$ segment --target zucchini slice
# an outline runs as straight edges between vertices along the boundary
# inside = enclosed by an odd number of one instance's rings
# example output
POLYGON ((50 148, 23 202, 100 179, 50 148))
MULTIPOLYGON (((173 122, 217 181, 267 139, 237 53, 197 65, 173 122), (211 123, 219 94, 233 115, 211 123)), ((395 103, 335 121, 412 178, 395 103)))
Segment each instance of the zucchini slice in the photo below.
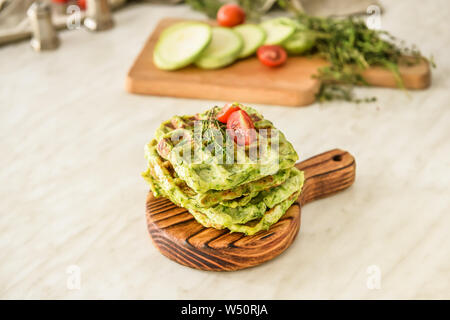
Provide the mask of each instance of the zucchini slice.
POLYGON ((240 54, 239 53, 239 58, 244 58, 249 56, 255 53, 258 48, 263 44, 266 38, 266 33, 263 28, 257 25, 253 24, 243 24, 233 28, 233 30, 240 34, 244 42, 244 46, 240 54))
POLYGON ((310 32, 302 30, 298 30, 282 44, 288 53, 293 54, 301 54, 309 50, 314 46, 315 42, 315 36, 310 33, 310 32))
POLYGON ((207 24, 195 22, 180 22, 169 27, 162 32, 154 49, 153 60, 157 67, 164 70, 173 70, 185 67, 195 61, 200 54, 201 54, 211 41, 212 35, 211 27, 207 24))
POLYGON ((221 27, 212 27, 212 39, 210 43, 195 62, 198 67, 206 69, 214 69, 223 67, 228 65, 235 61, 240 53, 244 45, 241 36, 236 32, 229 28, 221 27))
POLYGON ((264 43, 266 45, 278 45, 286 40, 295 32, 296 28, 295 24, 290 18, 280 17, 282 18, 277 18, 266 21, 261 23, 261 27, 266 31, 267 37, 264 43))

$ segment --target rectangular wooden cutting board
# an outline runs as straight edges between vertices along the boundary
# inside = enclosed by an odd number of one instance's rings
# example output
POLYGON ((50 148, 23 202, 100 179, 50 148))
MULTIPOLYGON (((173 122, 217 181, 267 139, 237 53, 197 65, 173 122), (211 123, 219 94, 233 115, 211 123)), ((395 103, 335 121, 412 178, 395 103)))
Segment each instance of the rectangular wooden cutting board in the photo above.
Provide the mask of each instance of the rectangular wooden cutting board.
MULTIPOLYGON (((160 21, 143 48, 128 73, 126 81, 126 90, 131 93, 186 98, 204 99, 293 106, 303 106, 315 102, 315 95, 320 87, 320 81, 312 77, 316 73, 318 68, 328 63, 320 58, 300 57, 289 57, 285 65, 278 68, 270 68, 261 64, 255 57, 241 60, 225 68, 214 70, 205 70, 192 66, 176 71, 167 71, 159 70, 153 63, 153 49, 162 30, 174 23, 182 21, 179 19, 166 18, 160 21)), ((427 61, 411 66, 400 66, 400 72, 406 88, 411 89, 424 89, 430 85, 430 69, 427 61)), ((390 87, 396 87, 396 81, 391 72, 382 68, 374 67, 365 71, 363 75, 368 83, 375 86, 390 87)))

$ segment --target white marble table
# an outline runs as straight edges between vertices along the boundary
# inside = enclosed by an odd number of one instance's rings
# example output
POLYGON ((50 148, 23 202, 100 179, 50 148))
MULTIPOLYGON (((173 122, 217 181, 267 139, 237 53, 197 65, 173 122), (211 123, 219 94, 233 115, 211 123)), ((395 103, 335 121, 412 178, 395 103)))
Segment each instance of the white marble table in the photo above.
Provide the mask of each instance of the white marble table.
POLYGON ((174 114, 193 113, 221 102, 149 97, 126 94, 123 81, 130 65, 159 19, 166 16, 202 17, 183 6, 142 5, 127 8, 115 13, 117 27, 109 32, 90 34, 82 30, 61 33, 62 46, 57 51, 39 54, 33 52, 26 42, 0 48, 0 298, 46 298, 67 299, 90 298, 231 298, 242 299, 285 298, 289 299, 310 298, 450 298, 450 117, 449 2, 444 0, 425 4, 420 1, 385 2, 386 13, 382 18, 382 26, 401 38, 420 45, 426 55, 433 53, 438 66, 433 75, 433 85, 429 90, 409 93, 387 89, 358 89, 358 95, 378 95, 379 101, 373 104, 330 103, 302 108, 256 105, 262 112, 286 133, 303 159, 335 147, 350 151, 357 159, 357 178, 354 186, 338 195, 304 207, 301 232, 292 247, 278 258, 259 267, 232 273, 201 272, 180 266, 161 255, 152 244, 146 230, 144 203, 148 188, 139 174, 145 167, 142 147, 149 140, 160 121, 174 114), (77 269, 81 275, 79 289, 76 280, 77 269))

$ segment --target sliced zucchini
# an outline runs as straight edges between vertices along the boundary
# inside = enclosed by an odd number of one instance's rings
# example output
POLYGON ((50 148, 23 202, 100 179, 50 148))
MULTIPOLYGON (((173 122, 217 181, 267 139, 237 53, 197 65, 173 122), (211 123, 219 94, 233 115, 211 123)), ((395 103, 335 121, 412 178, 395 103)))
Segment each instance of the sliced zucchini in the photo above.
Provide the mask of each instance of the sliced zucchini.
POLYGON ((301 54, 309 50, 314 46, 315 42, 315 36, 309 32, 304 30, 298 30, 282 44, 288 53, 293 54, 301 54))
POLYGON ((253 24, 243 24, 233 28, 233 30, 240 34, 244 42, 244 46, 240 54, 239 53, 239 58, 244 58, 249 56, 255 53, 258 48, 263 44, 266 38, 266 33, 263 28, 257 25, 253 24))
POLYGON ((206 69, 211 69, 220 68, 230 64, 236 60, 240 53, 243 47, 243 41, 240 35, 236 32, 229 28, 221 27, 212 27, 212 40, 208 46, 195 62, 198 67, 206 69))
POLYGON ((211 27, 207 24, 195 22, 182 22, 173 25, 164 30, 161 34, 154 50, 153 61, 158 68, 166 70, 175 70, 186 66, 195 61, 211 41, 212 35, 211 27))
POLYGON ((289 18, 281 17, 282 18, 277 18, 266 21, 261 23, 261 27, 266 31, 267 37, 264 44, 269 45, 279 45, 290 37, 296 30, 296 26, 294 22, 289 18))
POLYGON ((174 63, 170 64, 162 59, 156 51, 154 51, 153 57, 153 61, 156 67, 163 70, 173 70, 177 69, 177 67, 174 63))

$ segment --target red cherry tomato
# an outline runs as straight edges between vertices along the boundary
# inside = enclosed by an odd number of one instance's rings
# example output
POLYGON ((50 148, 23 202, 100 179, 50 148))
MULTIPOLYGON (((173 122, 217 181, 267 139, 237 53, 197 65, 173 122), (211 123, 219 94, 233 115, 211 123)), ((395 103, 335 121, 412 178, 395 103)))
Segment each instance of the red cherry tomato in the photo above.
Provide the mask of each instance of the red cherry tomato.
POLYGON ((227 121, 230 115, 234 112, 238 110, 240 110, 240 108, 238 105, 234 104, 226 104, 217 115, 216 119, 223 123, 227 123, 227 121))
POLYGON ((287 58, 287 54, 285 50, 281 46, 275 45, 265 45, 260 47, 257 51, 257 55, 260 62, 267 66, 272 67, 280 66, 281 65, 285 62, 287 58))
POLYGON ((239 6, 235 4, 228 4, 224 5, 218 10, 217 15, 217 21, 219 25, 226 27, 232 27, 243 23, 245 20, 246 15, 244 10, 239 6))
POLYGON ((77 5, 81 8, 79 9, 85 10, 86 8, 86 0, 77 0, 77 5))
POLYGON ((253 122, 248 114, 243 110, 239 110, 232 113, 229 117, 227 123, 227 129, 231 130, 233 137, 237 144, 242 145, 248 145, 256 139, 256 133, 255 128, 253 122))

